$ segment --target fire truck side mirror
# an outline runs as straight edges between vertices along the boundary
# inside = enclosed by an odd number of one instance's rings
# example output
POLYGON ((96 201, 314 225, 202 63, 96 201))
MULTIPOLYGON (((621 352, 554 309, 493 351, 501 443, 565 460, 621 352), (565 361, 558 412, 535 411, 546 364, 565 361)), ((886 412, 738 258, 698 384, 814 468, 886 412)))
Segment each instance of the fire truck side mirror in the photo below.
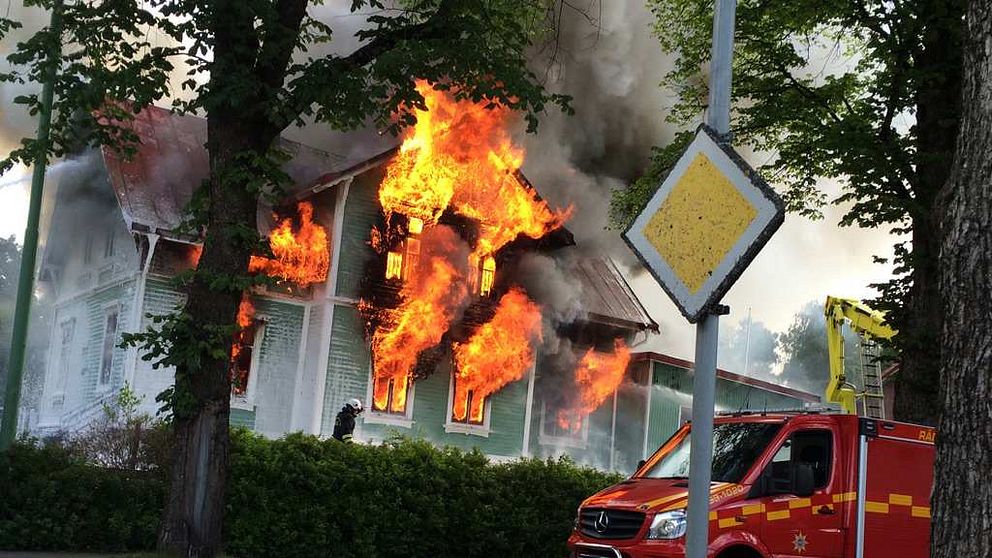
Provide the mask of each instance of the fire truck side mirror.
POLYGON ((808 463, 802 462, 794 463, 793 476, 793 492, 796 496, 803 497, 807 497, 813 494, 815 487, 814 473, 812 466, 808 463))

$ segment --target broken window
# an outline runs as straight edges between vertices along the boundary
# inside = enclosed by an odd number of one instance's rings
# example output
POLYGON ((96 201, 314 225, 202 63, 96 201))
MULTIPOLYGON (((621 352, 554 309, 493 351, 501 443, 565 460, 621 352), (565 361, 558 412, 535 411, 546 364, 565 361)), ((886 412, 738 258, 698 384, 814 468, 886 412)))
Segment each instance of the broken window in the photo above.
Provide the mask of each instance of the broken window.
POLYGON ((491 293, 495 279, 496 262, 492 256, 487 256, 482 263, 480 275, 480 283, 479 292, 480 296, 487 296, 491 293))
POLYGON ((570 408, 551 401, 544 401, 542 405, 541 424, 541 437, 545 438, 573 440, 579 442, 585 441, 588 417, 582 415, 579 410, 570 408))
POLYGON ((409 376, 399 375, 374 378, 373 403, 372 407, 373 411, 386 414, 407 415, 411 383, 409 376))
POLYGON ((108 385, 111 378, 114 348, 116 344, 118 320, 118 310, 114 309, 106 313, 99 380, 99 385, 108 385))
POLYGON ((479 425, 483 425, 486 419, 488 398, 477 394, 474 390, 465 387, 465 381, 460 385, 458 381, 458 373, 452 375, 451 421, 457 423, 479 425))
POLYGON ((249 394, 249 384, 251 377, 255 343, 260 336, 261 322, 253 319, 247 326, 243 327, 236 335, 232 350, 230 366, 231 393, 235 398, 247 399, 249 394))

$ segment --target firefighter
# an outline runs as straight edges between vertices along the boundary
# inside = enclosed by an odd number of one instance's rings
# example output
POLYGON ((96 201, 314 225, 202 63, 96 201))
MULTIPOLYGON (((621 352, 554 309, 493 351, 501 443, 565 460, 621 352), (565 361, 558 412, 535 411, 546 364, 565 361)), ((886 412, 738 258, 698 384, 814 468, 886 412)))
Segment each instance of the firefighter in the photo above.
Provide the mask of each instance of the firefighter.
POLYGON ((333 438, 343 442, 349 443, 353 441, 353 433, 355 426, 355 419, 363 410, 362 403, 356 398, 347 400, 336 418, 333 433, 333 438))

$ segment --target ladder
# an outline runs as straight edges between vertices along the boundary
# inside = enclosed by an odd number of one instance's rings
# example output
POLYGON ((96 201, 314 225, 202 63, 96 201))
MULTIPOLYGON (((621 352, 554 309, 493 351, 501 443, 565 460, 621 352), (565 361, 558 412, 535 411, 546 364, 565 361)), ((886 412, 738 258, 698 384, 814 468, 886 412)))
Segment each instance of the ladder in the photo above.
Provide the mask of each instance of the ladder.
POLYGON ((865 336, 859 336, 861 380, 862 389, 858 396, 861 415, 868 418, 885 419, 884 392, 882 382, 881 351, 879 344, 865 336))

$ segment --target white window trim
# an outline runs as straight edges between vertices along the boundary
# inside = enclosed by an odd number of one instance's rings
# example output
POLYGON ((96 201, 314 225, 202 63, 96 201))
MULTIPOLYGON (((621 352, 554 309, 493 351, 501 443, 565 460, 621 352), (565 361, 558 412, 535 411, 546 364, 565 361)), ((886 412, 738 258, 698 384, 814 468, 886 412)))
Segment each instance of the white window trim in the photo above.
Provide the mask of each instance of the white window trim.
POLYGON ((545 433, 545 421, 547 409, 546 401, 542 400, 540 418, 539 422, 540 426, 538 441, 539 445, 548 446, 558 446, 582 449, 587 449, 588 445, 588 436, 589 424, 591 415, 587 415, 583 421, 580 438, 549 435, 545 433))
POLYGON ((416 383, 413 378, 410 378, 405 413, 401 415, 393 413, 388 413, 374 410, 373 399, 373 393, 375 377, 374 369, 370 361, 370 372, 367 384, 366 398, 367 406, 367 412, 363 414, 363 424, 379 424, 399 427, 411 429, 414 425, 413 416, 413 411, 415 400, 416 383))
POLYGON ((492 398, 493 394, 485 398, 484 419, 482 424, 476 424, 465 422, 457 422, 452 419, 452 412, 454 400, 454 383, 456 371, 453 368, 449 376, 449 385, 447 403, 445 410, 445 416, 444 431, 447 433, 459 433, 469 435, 473 435, 488 438, 491 431, 490 427, 492 403, 492 398))
POLYGON ((110 391, 113 384, 114 362, 117 346, 117 341, 121 333, 121 320, 122 308, 120 304, 116 302, 103 306, 102 319, 100 323, 101 333, 101 341, 99 347, 99 352, 98 365, 96 371, 96 392, 105 392, 110 391), (102 382, 102 376, 104 361, 104 349, 107 339, 107 318, 114 312, 117 316, 114 335, 114 343, 111 347, 110 356, 110 367, 106 382, 102 382))
POLYGON ((248 411, 255 411, 255 403, 257 391, 258 375, 260 366, 261 350, 264 337, 268 322, 268 318, 263 315, 257 315, 253 318, 258 324, 252 346, 252 356, 250 364, 248 384, 244 396, 235 396, 232 389, 230 400, 230 408, 248 411))

